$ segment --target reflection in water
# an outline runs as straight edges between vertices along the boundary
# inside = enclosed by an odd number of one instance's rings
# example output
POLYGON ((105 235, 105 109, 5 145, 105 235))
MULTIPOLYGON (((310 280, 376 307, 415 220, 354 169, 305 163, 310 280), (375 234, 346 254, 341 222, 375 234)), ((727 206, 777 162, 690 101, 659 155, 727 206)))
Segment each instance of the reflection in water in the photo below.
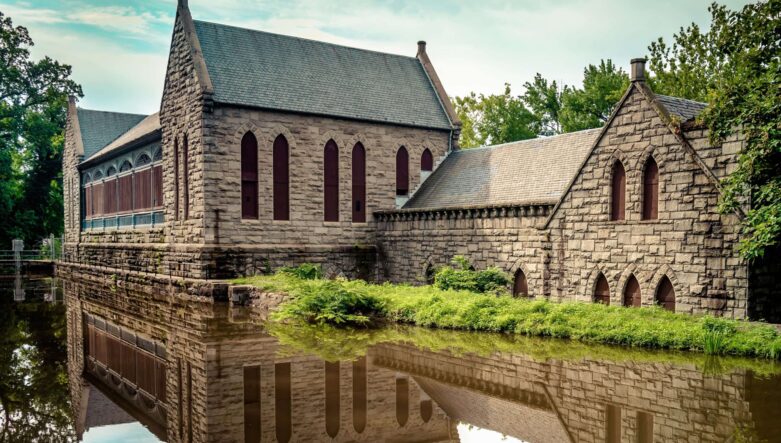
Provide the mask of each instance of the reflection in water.
POLYGON ((249 316, 219 305, 203 304, 158 292, 102 291, 73 282, 65 282, 66 305, 43 304, 32 309, 31 300, 13 306, 11 290, 3 301, 4 350, 19 361, 2 362, 7 375, 0 386, 0 400, 16 394, 56 418, 44 426, 34 413, 17 404, 9 407, 24 420, 8 425, 16 442, 33 432, 62 436, 62 440, 112 441, 139 431, 169 442, 408 441, 648 442, 659 441, 778 441, 781 428, 777 415, 781 393, 781 380, 772 364, 731 359, 706 360, 698 355, 624 352, 611 347, 607 356, 596 348, 589 358, 582 345, 557 344, 557 351, 540 357, 539 350, 555 341, 536 341, 534 352, 488 335, 401 329, 347 333, 330 332, 313 347, 291 346, 290 335, 304 343, 316 333, 303 328, 272 329, 273 335, 249 316), (345 357, 334 356, 333 349, 343 349, 345 357), (327 362, 316 356, 324 352, 331 356, 327 362), (66 352, 68 384, 64 382, 66 352), (394 339, 399 332, 406 341, 394 339))

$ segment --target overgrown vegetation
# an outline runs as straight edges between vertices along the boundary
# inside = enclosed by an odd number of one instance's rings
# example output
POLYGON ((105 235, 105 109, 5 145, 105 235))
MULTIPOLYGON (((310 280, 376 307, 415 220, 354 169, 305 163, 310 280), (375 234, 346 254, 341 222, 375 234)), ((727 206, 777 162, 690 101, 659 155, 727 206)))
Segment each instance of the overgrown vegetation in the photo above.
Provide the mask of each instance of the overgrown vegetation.
POLYGON ((706 352, 715 355, 733 355, 779 359, 781 355, 781 334, 772 326, 701 316, 671 313, 659 307, 628 308, 598 304, 570 302, 556 303, 543 300, 517 299, 506 295, 482 294, 466 290, 441 289, 435 286, 417 286, 385 284, 371 284, 361 281, 313 279, 305 281, 285 272, 270 276, 260 276, 238 279, 235 283, 255 285, 269 291, 287 293, 292 297, 272 318, 277 321, 350 326, 363 326, 380 322, 394 322, 436 328, 497 332, 570 339, 591 343, 615 344, 635 347, 706 352))
POLYGON ((438 288, 444 290, 463 290, 481 293, 493 293, 499 295, 507 292, 507 287, 510 282, 509 276, 500 269, 495 267, 490 267, 485 270, 475 270, 464 256, 455 256, 452 260, 452 267, 443 267, 437 270, 434 277, 434 285, 438 288))

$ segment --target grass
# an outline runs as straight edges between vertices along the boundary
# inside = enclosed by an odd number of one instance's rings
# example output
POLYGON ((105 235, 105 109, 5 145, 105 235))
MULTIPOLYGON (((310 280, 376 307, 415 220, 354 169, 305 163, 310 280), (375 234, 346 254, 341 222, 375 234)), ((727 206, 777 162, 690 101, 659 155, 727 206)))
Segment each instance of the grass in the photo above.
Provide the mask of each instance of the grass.
POLYGON ((576 302, 555 303, 544 300, 530 300, 459 290, 444 290, 431 286, 417 286, 367 283, 362 281, 303 279, 289 273, 280 273, 270 276, 259 276, 236 279, 233 283, 254 285, 268 291, 290 294, 292 298, 273 314, 272 319, 283 322, 300 321, 341 326, 364 326, 392 322, 435 328, 496 332, 577 340, 582 342, 619 345, 657 349, 695 351, 715 355, 729 355, 775 359, 781 358, 781 334, 772 326, 710 317, 671 313, 658 307, 628 308, 576 302))

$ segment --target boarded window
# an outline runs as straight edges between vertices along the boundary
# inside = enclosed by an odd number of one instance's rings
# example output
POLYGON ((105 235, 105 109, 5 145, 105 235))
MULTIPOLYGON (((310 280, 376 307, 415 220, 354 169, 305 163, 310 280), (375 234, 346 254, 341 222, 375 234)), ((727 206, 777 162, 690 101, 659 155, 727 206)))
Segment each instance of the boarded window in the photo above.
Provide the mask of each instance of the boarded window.
POLYGON ((87 218, 94 216, 92 198, 92 193, 93 187, 90 185, 85 188, 85 202, 86 210, 85 208, 86 216, 87 218))
POLYGON ((641 295, 639 283, 635 276, 631 275, 627 281, 624 293, 624 306, 631 307, 641 307, 641 295))
POLYGON ((273 212, 274 220, 289 220, 289 147, 288 142, 283 135, 279 135, 275 140, 273 146, 273 212))
POLYGON ((133 208, 132 204, 133 190, 133 174, 128 174, 118 178, 119 186, 118 192, 119 198, 119 204, 118 208, 119 212, 130 212, 133 208))
POLYGON ((326 426, 326 432, 331 438, 335 438, 339 431, 340 425, 340 366, 339 362, 325 362, 325 386, 326 426))
POLYGON ((656 298, 656 302, 661 305, 665 309, 674 312, 675 310, 675 295, 673 286, 670 280, 667 276, 664 276, 660 282, 657 289, 656 298))
POLYGON ((104 182, 103 195, 103 199, 104 201, 103 206, 104 210, 104 214, 113 214, 117 212, 117 179, 108 179, 104 182))
POLYGON ((134 210, 145 210, 151 208, 152 192, 151 190, 152 186, 152 172, 151 168, 147 168, 147 169, 134 173, 133 178, 134 201, 133 206, 134 210))
POLYGON ((352 153, 352 221, 362 223, 366 221, 366 210, 365 206, 366 192, 366 160, 365 149, 361 143, 357 143, 354 147, 352 153))
POLYGON ((179 148, 178 139, 174 139, 174 157, 173 161, 174 177, 174 219, 178 221, 179 215, 179 154, 179 148))
POLYGON ((654 443, 654 432, 653 425, 654 417, 650 413, 637 411, 637 437, 636 439, 637 443, 654 443))
POLYGON ((409 191, 409 162, 408 153, 405 147, 401 146, 397 152, 396 159, 396 195, 403 196, 407 195, 409 191))
POLYGON ((611 220, 625 220, 626 194, 626 177, 624 167, 620 161, 616 161, 613 167, 612 176, 611 213, 611 220))
POLYGON ((622 440, 622 413, 621 408, 615 405, 606 405, 606 415, 605 430, 606 434, 605 441, 608 443, 620 443, 622 440))
POLYGON ((157 165, 152 168, 152 207, 158 208, 163 206, 163 188, 162 177, 163 179, 162 167, 161 165, 157 165))
POLYGON ((329 140, 326 144, 324 150, 324 221, 339 221, 339 172, 338 149, 337 145, 333 140, 329 140))
POLYGON ((429 149, 425 149, 421 156, 421 163, 420 167, 421 171, 433 171, 433 155, 429 149))
POLYGON ((610 291, 608 282, 604 275, 600 273, 597 278, 594 291, 594 302, 601 303, 606 305, 610 305, 610 291))
POLYGON ((650 157, 645 167, 644 176, 643 203, 643 220, 653 220, 658 218, 659 173, 658 166, 654 159, 650 157))
POLYGON ((103 184, 102 182, 93 186, 93 215, 103 215, 103 184))
POLYGON ((241 141, 241 202, 242 218, 247 219, 256 219, 258 216, 258 149, 256 137, 250 132, 246 132, 241 141))
POLYGON ((353 384, 353 424, 354 428, 357 433, 362 433, 366 427, 367 421, 367 376, 366 357, 362 356, 353 362, 352 374, 353 384))
POLYGON ((528 296, 528 285, 526 277, 524 273, 520 268, 515 272, 513 290, 513 295, 517 297, 524 297, 528 296))

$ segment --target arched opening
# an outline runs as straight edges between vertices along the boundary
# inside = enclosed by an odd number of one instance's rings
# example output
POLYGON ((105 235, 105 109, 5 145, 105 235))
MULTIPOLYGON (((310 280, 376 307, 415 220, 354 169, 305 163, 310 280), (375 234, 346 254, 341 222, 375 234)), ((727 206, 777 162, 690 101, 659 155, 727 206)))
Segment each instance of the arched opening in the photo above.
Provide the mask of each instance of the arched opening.
POLYGON ((658 218, 658 201, 659 173, 658 166, 653 157, 650 157, 646 165, 644 172, 643 205, 643 212, 642 216, 643 220, 653 220, 658 218))
POLYGON ((513 296, 518 297, 528 297, 528 286, 527 279, 524 272, 519 268, 515 273, 514 279, 513 290, 513 296))
POLYGON ((432 263, 431 262, 427 262, 424 272, 424 276, 426 284, 430 284, 428 285, 434 284, 436 271, 432 263))
POLYGON ((433 415, 433 403, 429 396, 425 392, 421 390, 420 395, 420 413, 422 421, 425 423, 429 422, 433 415))
POLYGON ((613 164, 611 191, 611 220, 616 221, 621 220, 625 220, 626 196, 626 174, 622 163, 618 160, 613 164))
POLYGON ((335 438, 339 431, 340 423, 340 367, 339 362, 325 362, 325 387, 326 419, 326 432, 331 438, 335 438))
POLYGON ((272 160, 273 164, 272 170, 273 174, 273 214, 274 220, 289 220, 289 143, 283 135, 279 135, 275 140, 273 146, 272 160))
POLYGON ((174 140, 174 156, 173 160, 174 184, 174 219, 177 220, 179 219, 179 197, 180 193, 179 176, 179 145, 178 138, 174 140))
POLYGON ((324 150, 324 221, 339 221, 339 180, 338 157, 338 148, 336 144, 333 140, 329 140, 326 144, 324 150))
POLYGON ((408 153, 405 147, 401 146, 397 152, 396 159, 396 196, 406 196, 409 192, 409 160, 408 153))
POLYGON ((433 156, 430 150, 427 147, 423 152, 421 156, 420 169, 425 172, 429 172, 433 170, 433 156))
POLYGON ((115 167, 113 166, 112 166, 108 168, 106 173, 106 177, 110 177, 116 175, 117 171, 115 167))
POLYGON ((129 160, 125 160, 121 165, 120 168, 120 172, 124 172, 129 171, 132 169, 132 165, 129 160))
POLYGON ((136 167, 144 166, 145 165, 150 164, 152 160, 151 159, 147 154, 141 154, 136 161, 136 167))
POLYGON ((398 424, 403 427, 407 423, 409 414, 409 383, 407 377, 396 377, 396 416, 398 424))
POLYGON ((675 312, 675 295, 673 286, 670 280, 666 275, 661 280, 657 288, 655 300, 660 305, 665 309, 672 312, 675 312))
POLYGON ((624 292, 624 306, 631 307, 641 307, 641 295, 639 283, 635 276, 632 274, 627 281, 624 292))
POLYGON ((362 223, 366 221, 366 209, 365 205, 366 195, 366 156, 364 146, 360 143, 356 143, 352 152, 352 222, 362 223))
POLYGON ((610 291, 608 282, 604 275, 600 272, 598 276, 595 284, 594 295, 594 302, 603 304, 608 305, 610 304, 610 291))
POLYGON ((163 157, 162 151, 163 150, 158 148, 155 152, 153 156, 153 161, 155 162, 162 161, 163 157))
MULTIPOLYGON (((186 133, 183 138, 183 217, 185 220, 189 219, 189 153, 188 138, 186 133)), ((257 203, 257 189, 255 192, 255 200, 257 203)), ((257 166, 255 169, 257 175, 257 166)), ((257 217, 257 208, 255 211, 257 217)), ((255 142, 255 146, 257 149, 257 145, 255 142)), ((256 160, 257 158, 257 152, 256 155, 256 160)))
MULTIPOLYGON (((242 138, 241 143, 241 210, 243 219, 258 219, 258 147, 256 138, 251 132, 247 132, 242 138)), ((186 162, 185 164, 185 182, 186 180, 186 162)), ((187 193, 185 184, 185 194, 187 193)), ((187 204, 185 203, 185 213, 187 204)))
POLYGON ((275 424, 277 441, 281 443, 285 443, 289 441, 292 435, 292 412, 291 389, 291 366, 288 361, 287 363, 279 363, 275 364, 275 375, 274 373, 275 383, 274 395, 275 403, 275 424))
POLYGON ((357 433, 362 433, 366 427, 367 421, 367 378, 366 357, 364 356, 353 362, 353 424, 354 428, 357 433))

